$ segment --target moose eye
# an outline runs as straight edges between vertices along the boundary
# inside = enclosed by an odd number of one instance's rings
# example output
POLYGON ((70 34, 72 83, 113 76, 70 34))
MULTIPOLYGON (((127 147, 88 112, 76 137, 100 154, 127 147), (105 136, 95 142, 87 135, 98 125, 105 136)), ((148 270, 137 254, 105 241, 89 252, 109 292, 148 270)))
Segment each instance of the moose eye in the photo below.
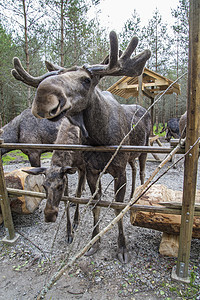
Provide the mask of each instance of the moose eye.
POLYGON ((82 78, 81 82, 84 87, 87 88, 90 86, 91 80, 89 77, 86 77, 82 78))

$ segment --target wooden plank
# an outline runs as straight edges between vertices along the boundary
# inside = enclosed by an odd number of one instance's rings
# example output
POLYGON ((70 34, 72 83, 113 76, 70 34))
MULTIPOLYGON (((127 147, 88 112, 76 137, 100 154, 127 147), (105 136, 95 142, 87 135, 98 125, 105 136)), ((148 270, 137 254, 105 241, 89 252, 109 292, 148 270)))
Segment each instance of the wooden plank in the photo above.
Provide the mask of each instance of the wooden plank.
POLYGON ((142 90, 143 86, 143 75, 142 73, 139 77, 138 75, 138 99, 139 105, 142 105, 143 99, 143 94, 142 90))
MULTIPOLYGON (((200 135, 200 85, 200 29, 200 5, 199 0, 190 0, 190 14, 189 19, 190 23, 189 38, 189 46, 188 91, 187 124, 186 147, 186 151, 193 145, 200 135)), ((176 272, 177 277, 181 280, 188 280, 188 270, 190 253, 194 210, 197 174, 197 170, 199 147, 197 144, 185 158, 184 185, 181 223, 180 238, 180 242, 176 272)))
MULTIPOLYGON (((84 145, 60 144, 24 144, 16 143, 18 144, 10 143, 6 143, 1 146, 1 144, 0 143, 0 148, 15 149, 39 149, 54 150, 52 149, 63 150, 84 151, 105 152, 115 152, 118 147, 117 145, 109 146, 94 146, 96 147, 84 145)), ((119 150, 121 152, 128 152, 155 153, 169 153, 173 150, 169 147, 158 147, 144 146, 140 146, 122 145, 119 150)), ((184 149, 180 149, 177 153, 181 154, 185 152, 184 149)))
POLYGON ((2 163, 2 159, 0 154, 0 202, 2 214, 3 215, 4 225, 6 232, 6 236, 5 240, 14 240, 15 238, 15 233, 14 228, 11 211, 10 206, 10 204, 6 188, 6 184, 5 184, 3 168, 2 163))
MULTIPOLYGON (((159 202, 159 205, 166 206, 164 207, 173 208, 171 207, 179 209, 182 208, 182 203, 176 202, 159 202)), ((197 211, 200 211, 200 205, 199 203, 195 203, 194 209, 197 211)))
MULTIPOLYGON (((156 213, 162 213, 167 214, 180 215, 181 213, 181 207, 177 208, 172 207, 172 208, 158 206, 144 205, 135 204, 135 205, 131 207, 131 211, 140 211, 156 213)), ((22 190, 11 188, 7 188, 8 194, 11 195, 26 195, 34 197, 42 198, 46 198, 46 194, 45 193, 30 191, 22 190)), ((95 205, 103 207, 108 207, 116 209, 116 208, 122 210, 126 205, 126 201, 125 203, 119 202, 112 202, 112 203, 108 201, 98 201, 98 204, 96 201, 92 201, 91 204, 92 205, 96 204, 95 205)), ((90 198, 83 198, 71 197, 63 196, 60 201, 69 201, 76 204, 83 204, 83 205, 87 204, 90 200, 90 198)), ((200 216, 200 212, 199 211, 195 211, 195 216, 200 216)))

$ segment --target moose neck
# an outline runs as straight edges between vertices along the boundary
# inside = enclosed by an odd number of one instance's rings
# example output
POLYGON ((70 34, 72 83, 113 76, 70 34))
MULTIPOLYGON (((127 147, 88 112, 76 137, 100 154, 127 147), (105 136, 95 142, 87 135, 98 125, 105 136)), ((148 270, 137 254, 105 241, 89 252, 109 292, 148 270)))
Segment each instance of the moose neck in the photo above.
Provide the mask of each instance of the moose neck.
POLYGON ((123 137, 127 131, 124 113, 122 106, 110 95, 106 92, 102 92, 101 90, 96 87, 93 92, 89 99, 87 108, 83 112, 83 118, 85 127, 88 133, 89 137, 88 143, 95 145, 112 145, 120 142, 123 137))

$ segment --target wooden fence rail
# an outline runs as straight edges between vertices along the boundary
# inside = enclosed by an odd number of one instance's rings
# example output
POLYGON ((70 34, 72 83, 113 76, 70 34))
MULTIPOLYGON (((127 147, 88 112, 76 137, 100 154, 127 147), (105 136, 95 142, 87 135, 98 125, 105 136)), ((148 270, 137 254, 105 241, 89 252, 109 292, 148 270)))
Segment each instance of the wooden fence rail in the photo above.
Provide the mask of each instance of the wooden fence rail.
MULTIPOLYGON (((1 207, 4 212, 3 214, 4 222, 5 227, 8 233, 4 240, 11 243, 16 240, 18 236, 14 232, 14 228, 10 208, 8 196, 9 194, 22 195, 36 196, 41 198, 45 198, 45 193, 40 193, 28 191, 6 188, 5 183, 2 162, 1 161, 0 175, 0 199, 1 207)), ((15 149, 43 149, 51 151, 55 149, 58 150, 90 151, 109 152, 115 152, 118 148, 118 146, 105 146, 93 147, 84 145, 44 144, 18 144, 4 143, 0 143, 0 148, 15 149)), ((165 206, 164 207, 154 206, 155 207, 144 205, 134 205, 130 210, 138 211, 158 213, 171 214, 181 215, 182 210, 182 206, 169 207, 165 206)), ((158 153, 168 154, 172 151, 172 147, 164 147, 142 146, 128 146, 124 145, 118 150, 123 152, 158 153)), ((93 200, 90 205, 98 205, 102 207, 106 207, 117 208, 122 210, 126 205, 126 203, 120 203, 103 201, 99 201, 98 204, 93 200)), ((88 203, 89 199, 85 198, 66 197, 62 197, 62 201, 70 201, 74 203, 84 204, 88 203)), ((194 212, 194 216, 200 216, 200 212, 199 207, 196 206, 194 212)), ((177 152, 178 154, 182 154, 186 153, 184 148, 177 152)))
MULTIPOLYGON (((0 148, 13 149, 11 150, 20 149, 18 150, 25 149, 42 149, 51 151, 54 150, 67 150, 82 151, 103 152, 115 152, 118 148, 119 147, 114 145, 112 146, 95 146, 95 147, 84 145, 77 145, 55 144, 24 144, 20 143, 16 144, 12 143, 2 143, 1 145, 0 143, 0 148)), ((171 152, 173 148, 169 147, 164 147, 142 146, 134 146, 125 145, 121 146, 119 151, 121 152, 125 152, 156 153, 160 153, 167 154, 171 152)), ((180 154, 184 154, 186 150, 182 149, 181 149, 176 153, 180 154)))
MULTIPOLYGON (((134 204, 131 208, 132 211, 139 211, 157 213, 172 214, 177 215, 181 215, 181 213, 182 205, 177 203, 178 204, 173 205, 173 208, 171 203, 162 203, 163 207, 159 206, 141 205, 134 204), (167 207, 170 206, 172 207, 167 207)), ((114 209, 119 209, 121 210, 125 208, 127 204, 126 202, 116 202, 102 201, 103 200, 98 201, 94 200, 90 202, 91 207, 92 206, 108 207, 114 209)), ((7 188, 8 195, 19 195, 19 196, 23 195, 41 198, 43 199, 47 196, 46 195, 45 193, 29 191, 17 189, 9 188, 7 188)), ((76 204, 80 204, 87 205, 90 200, 90 198, 81 198, 64 196, 60 199, 63 201, 68 201, 76 204)), ((194 215, 196 216, 200 216, 200 206, 196 204, 195 208, 195 212, 194 215)))

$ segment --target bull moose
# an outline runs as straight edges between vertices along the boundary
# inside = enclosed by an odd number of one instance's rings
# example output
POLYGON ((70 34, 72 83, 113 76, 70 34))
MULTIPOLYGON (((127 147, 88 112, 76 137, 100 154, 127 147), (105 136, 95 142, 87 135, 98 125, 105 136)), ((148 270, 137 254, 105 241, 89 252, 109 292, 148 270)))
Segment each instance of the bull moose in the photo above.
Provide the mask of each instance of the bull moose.
MULTIPOLYGON (((150 57, 150 51, 146 50, 131 59, 131 56, 138 43, 138 37, 133 37, 125 51, 118 58, 118 41, 116 33, 113 30, 110 34, 110 52, 109 59, 107 64, 100 64, 91 66, 86 64, 82 67, 62 68, 57 68, 52 65, 52 71, 48 72, 40 77, 33 77, 24 70, 19 60, 15 57, 14 62, 15 69, 11 72, 16 79, 20 80, 29 85, 37 87, 36 95, 32 105, 32 113, 39 118, 55 119, 64 115, 71 117, 72 123, 74 115, 81 128, 85 128, 84 144, 95 146, 100 145, 119 145, 120 143, 130 145, 147 145, 149 137, 150 125, 150 116, 145 110, 141 110, 140 107, 133 113, 132 108, 128 109, 119 104, 112 96, 103 93, 97 86, 100 79, 105 76, 122 76, 124 75, 134 77, 139 76, 142 72, 146 62, 150 57), (143 119, 138 119, 137 126, 134 119, 137 115, 143 117, 143 119)), ((96 200, 101 199, 101 186, 99 185, 97 194, 95 193, 99 175, 107 164, 106 172, 110 173, 114 178, 115 201, 123 202, 126 188, 126 166, 129 161, 133 160, 140 155, 147 155, 130 152, 119 152, 113 158, 111 153, 107 152, 99 153, 95 151, 93 152, 85 152, 84 157, 86 164, 87 181, 92 194, 96 200)), ((128 254, 123 227, 123 219, 118 222, 118 259, 123 263, 128 263, 128 254)), ((97 205, 93 210, 94 220, 94 229, 92 235, 93 238, 99 231, 99 219, 100 209, 97 205)), ((100 243, 98 240, 90 249, 87 254, 90 255, 96 252, 100 243)), ((116 216, 120 210, 115 210, 116 216)))

